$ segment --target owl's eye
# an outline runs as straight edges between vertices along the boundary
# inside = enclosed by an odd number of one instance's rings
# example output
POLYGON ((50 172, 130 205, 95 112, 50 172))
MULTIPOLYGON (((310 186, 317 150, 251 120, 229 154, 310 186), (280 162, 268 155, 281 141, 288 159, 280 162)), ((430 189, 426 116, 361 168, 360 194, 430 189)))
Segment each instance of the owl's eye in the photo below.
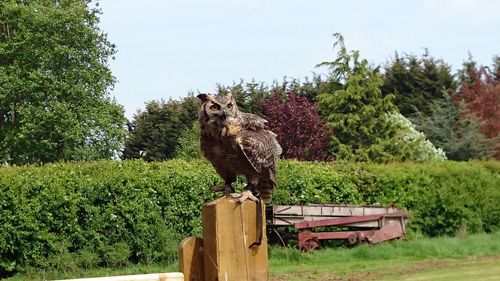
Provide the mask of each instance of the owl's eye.
POLYGON ((227 108, 231 109, 233 107, 232 103, 228 103, 230 104, 227 104, 227 108))
POLYGON ((211 110, 219 110, 220 108, 220 106, 216 104, 212 104, 210 107, 211 110))

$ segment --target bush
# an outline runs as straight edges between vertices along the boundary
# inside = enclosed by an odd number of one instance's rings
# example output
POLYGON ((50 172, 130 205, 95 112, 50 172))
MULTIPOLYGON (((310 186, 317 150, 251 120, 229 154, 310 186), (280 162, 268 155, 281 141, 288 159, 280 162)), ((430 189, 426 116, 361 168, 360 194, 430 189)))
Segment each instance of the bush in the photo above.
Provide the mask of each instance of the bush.
POLYGON ((403 150, 405 146, 409 145, 409 149, 407 159, 413 161, 419 162, 436 161, 446 160, 447 158, 445 152, 440 148, 436 148, 433 143, 430 142, 423 133, 415 129, 415 126, 403 115, 397 112, 388 113, 389 118, 399 129, 399 140, 395 143, 394 147, 400 146, 403 150))
POLYGON ((207 189, 219 180, 208 163, 201 161, 195 162, 175 161, 148 164, 142 161, 130 161, 118 162, 104 161, 81 164, 53 164, 40 167, 13 167, 0 169, 0 224, 2 228, 0 235, 0 272, 4 273, 25 270, 27 266, 46 268, 58 267, 55 257, 63 255, 73 255, 71 260, 80 262, 77 266, 102 265, 122 266, 127 262, 144 263, 164 261, 171 262, 176 256, 178 241, 185 236, 202 233, 200 220, 201 204, 214 198, 214 194, 207 189))
MULTIPOLYGON (((45 269, 70 269, 75 267, 122 266, 131 263, 171 262, 175 259, 179 241, 184 237, 201 234, 201 205, 219 196, 208 190, 210 186, 222 182, 206 160, 175 160, 158 163, 148 163, 138 160, 118 162, 107 161, 83 163, 53 164, 40 167, 30 166, 0 168, 0 276, 34 267, 45 269)), ((384 165, 335 162, 326 164, 313 162, 281 161, 278 166, 278 187, 274 193, 273 204, 337 203, 342 204, 395 204, 400 208, 411 211, 413 215, 409 228, 426 236, 452 235, 465 228, 470 232, 490 232, 500 229, 500 162, 457 162, 445 161, 427 164, 401 163, 384 165)))
POLYGON ((393 204, 402 209, 411 211, 412 217, 408 226, 410 230, 429 236, 454 235, 457 231, 482 232, 491 232, 500 229, 500 208, 497 203, 500 199, 500 162, 458 162, 446 161, 431 163, 397 163, 384 165, 338 162, 329 164, 297 162, 281 162, 278 171, 278 186, 273 200, 273 204, 337 203, 342 204, 362 204, 385 205, 393 204))

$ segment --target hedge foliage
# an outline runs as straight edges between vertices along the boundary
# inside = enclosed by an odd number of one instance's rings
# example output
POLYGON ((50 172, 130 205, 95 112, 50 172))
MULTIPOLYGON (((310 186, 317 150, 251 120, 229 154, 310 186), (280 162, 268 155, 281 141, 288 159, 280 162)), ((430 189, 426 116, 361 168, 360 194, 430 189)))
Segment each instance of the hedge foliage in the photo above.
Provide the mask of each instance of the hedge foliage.
MULTIPOLYGON (((201 234, 200 212, 202 204, 216 197, 208 187, 221 182, 210 164, 203 160, 173 160, 159 163, 146 163, 142 161, 67 163, 52 164, 39 167, 31 166, 0 168, 0 276, 33 267, 42 268, 55 268, 109 266, 119 266, 129 263, 145 263, 174 260, 178 243, 183 237, 201 234)), ((426 236, 452 235, 464 227, 470 232, 491 232, 500 229, 500 162, 476 162, 462 163, 446 161, 429 164, 402 163, 385 165, 340 163, 316 163, 292 161, 280 161, 278 169, 278 187, 274 192, 273 204, 333 203, 346 204, 392 204, 412 212, 413 216, 409 228, 426 236)), ((245 184, 240 180, 238 189, 245 184)))

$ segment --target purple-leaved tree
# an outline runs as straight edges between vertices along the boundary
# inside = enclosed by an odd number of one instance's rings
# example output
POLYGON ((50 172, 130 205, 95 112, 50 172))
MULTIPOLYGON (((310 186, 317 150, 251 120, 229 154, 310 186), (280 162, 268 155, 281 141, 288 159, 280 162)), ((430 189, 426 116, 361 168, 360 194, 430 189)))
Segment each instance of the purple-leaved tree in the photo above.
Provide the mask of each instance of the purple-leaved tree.
POLYGON ((333 133, 332 129, 326 128, 318 113, 316 105, 305 98, 290 91, 283 101, 279 95, 275 95, 268 99, 263 106, 262 112, 267 120, 269 121, 268 126, 277 136, 279 142, 283 150, 282 156, 287 159, 310 160, 333 160, 326 154, 326 149, 333 133))
MULTIPOLYGON (((455 97, 457 102, 464 102, 467 115, 471 115, 477 118, 482 132, 487 138, 494 140, 500 139, 500 81, 497 80, 498 72, 493 71, 489 71, 489 68, 483 66, 478 68, 472 65, 467 71, 469 81, 463 81, 458 93, 455 97)), ((500 145, 496 144, 494 156, 497 160, 500 160, 500 145)))

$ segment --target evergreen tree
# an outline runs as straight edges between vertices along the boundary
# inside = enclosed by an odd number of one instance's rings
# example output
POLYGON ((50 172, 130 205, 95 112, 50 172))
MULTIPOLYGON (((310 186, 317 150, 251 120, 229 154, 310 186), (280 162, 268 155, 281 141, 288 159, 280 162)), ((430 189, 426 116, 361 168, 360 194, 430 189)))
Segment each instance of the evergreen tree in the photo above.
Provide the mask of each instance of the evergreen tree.
POLYGON ((494 79, 496 82, 500 82, 500 56, 496 55, 493 58, 493 63, 492 72, 494 79))
POLYGON ((217 94, 224 95, 231 92, 237 103, 240 110, 244 112, 253 113, 259 115, 263 104, 265 103, 266 99, 270 97, 270 93, 267 86, 262 82, 259 83, 254 80, 250 82, 246 83, 241 79, 238 83, 234 83, 230 86, 217 85, 217 94))
POLYGON ((412 120, 416 125, 417 129, 425 133, 431 142, 444 150, 448 159, 458 161, 466 161, 472 159, 487 159, 493 154, 494 142, 485 137, 481 132, 477 120, 472 116, 465 115, 464 103, 455 103, 450 96, 445 96, 445 99, 437 100, 433 101, 430 107, 431 112, 429 115, 418 112, 412 120))
POLYGON ((141 158, 147 161, 161 161, 167 159, 174 158, 176 149, 179 145, 179 138, 184 131, 191 127, 192 123, 198 118, 199 103, 196 97, 190 96, 180 101, 175 100, 163 101, 151 101, 147 103, 145 111, 139 111, 134 117, 133 121, 128 123, 129 129, 129 135, 125 142, 125 147, 123 153, 123 159, 141 158))
POLYGON ((320 113, 326 120, 328 126, 334 129, 334 134, 331 141, 331 152, 336 159, 341 159, 359 161, 370 161, 383 162, 411 159, 412 149, 408 145, 400 142, 402 132, 396 123, 392 121, 389 113, 398 111, 392 102, 393 96, 389 95, 382 96, 381 87, 382 79, 377 70, 370 67, 365 59, 360 60, 358 51, 347 52, 341 34, 335 34, 337 40, 333 47, 338 47, 337 58, 332 62, 324 62, 318 66, 329 66, 333 81, 338 81, 344 85, 341 89, 319 95, 318 100, 318 106, 320 113))
POLYGON ((292 92, 298 95, 303 96, 313 103, 317 102, 317 96, 322 93, 333 91, 341 87, 340 83, 330 78, 325 79, 320 75, 314 74, 312 78, 306 77, 302 83, 299 79, 284 77, 281 82, 275 81, 268 85, 263 82, 257 82, 253 80, 246 82, 242 80, 229 86, 217 84, 216 94, 224 95, 231 91, 241 111, 262 115, 261 109, 268 99, 274 96, 278 96, 282 99, 285 99, 286 95, 292 92))
POLYGON ((396 53, 393 60, 384 68, 382 91, 383 95, 395 95, 394 103, 405 117, 409 117, 417 111, 422 113, 429 114, 430 110, 429 106, 434 100, 443 99, 447 95, 453 94, 456 90, 456 83, 451 72, 451 67, 441 60, 431 57, 426 49, 422 57, 419 58, 413 55, 400 56, 396 53))
POLYGON ((192 126, 185 129, 181 134, 178 140, 178 145, 175 151, 175 157, 185 159, 192 159, 201 158, 202 154, 200 144, 200 126, 198 121, 194 121, 192 126))

